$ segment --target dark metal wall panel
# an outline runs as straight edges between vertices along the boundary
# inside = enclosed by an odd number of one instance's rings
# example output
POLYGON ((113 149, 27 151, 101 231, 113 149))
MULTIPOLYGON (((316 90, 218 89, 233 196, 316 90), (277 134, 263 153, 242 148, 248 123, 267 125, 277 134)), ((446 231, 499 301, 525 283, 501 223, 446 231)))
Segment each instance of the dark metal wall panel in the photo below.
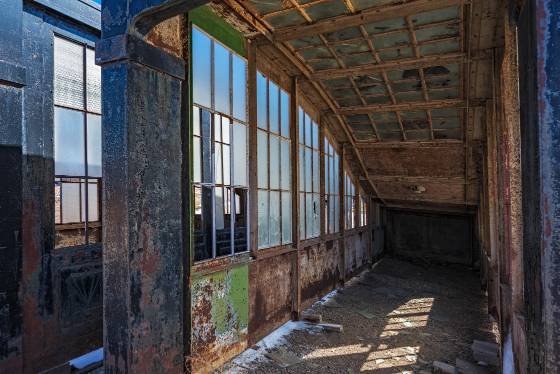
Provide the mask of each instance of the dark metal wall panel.
POLYGON ((316 244, 303 249, 300 254, 301 295, 301 301, 304 308, 316 300, 336 287, 340 278, 340 269, 339 264, 340 248, 338 240, 328 240, 324 243, 316 244))
POLYGON ((423 213, 394 210, 389 210, 389 227, 388 238, 389 249, 396 255, 400 256, 454 263, 458 263, 470 265, 473 261, 472 244, 472 220, 471 216, 423 213))

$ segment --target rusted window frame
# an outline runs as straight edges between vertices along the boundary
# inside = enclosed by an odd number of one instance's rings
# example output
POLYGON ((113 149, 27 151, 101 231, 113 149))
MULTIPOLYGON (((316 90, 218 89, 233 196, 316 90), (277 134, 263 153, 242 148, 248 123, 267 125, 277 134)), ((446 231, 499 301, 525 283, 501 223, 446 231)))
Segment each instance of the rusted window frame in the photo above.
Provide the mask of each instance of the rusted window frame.
POLYGON ((336 141, 333 140, 331 135, 325 129, 324 133, 323 162, 324 178, 324 193, 325 211, 323 220, 324 222, 324 234, 329 235, 339 233, 341 230, 341 223, 339 220, 340 215, 339 211, 340 209, 339 170, 342 164, 341 158, 336 146, 336 141), (329 202, 334 199, 336 209, 332 216, 329 212, 329 202), (334 190, 339 192, 332 192, 330 188, 331 184, 335 186, 334 190), (331 154, 328 149, 333 149, 331 154), (332 173, 331 170, 331 159, 332 161, 332 173), (331 228, 331 223, 333 228, 331 228))

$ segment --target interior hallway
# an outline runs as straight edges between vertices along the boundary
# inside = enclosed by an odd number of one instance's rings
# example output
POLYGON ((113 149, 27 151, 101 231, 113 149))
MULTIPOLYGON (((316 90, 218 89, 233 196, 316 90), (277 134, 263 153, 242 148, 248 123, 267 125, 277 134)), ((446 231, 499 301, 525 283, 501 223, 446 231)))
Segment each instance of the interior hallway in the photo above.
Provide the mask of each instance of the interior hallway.
POLYGON ((456 357, 474 363, 471 350, 473 340, 497 342, 497 330, 487 315, 487 303, 484 292, 480 290, 477 272, 460 265, 443 266, 426 263, 413 263, 389 257, 380 261, 373 269, 352 280, 331 298, 313 305, 306 313, 321 314, 324 322, 343 325, 344 333, 326 332, 310 324, 308 329, 292 331, 286 338, 289 344, 263 348, 263 340, 245 354, 228 364, 217 373, 360 373, 366 372, 385 373, 431 373, 433 361, 440 361, 455 364, 456 357), (283 369, 278 363, 251 352, 259 348, 281 355, 287 359, 295 354, 302 362, 283 369), (254 362, 244 357, 259 357, 254 362))

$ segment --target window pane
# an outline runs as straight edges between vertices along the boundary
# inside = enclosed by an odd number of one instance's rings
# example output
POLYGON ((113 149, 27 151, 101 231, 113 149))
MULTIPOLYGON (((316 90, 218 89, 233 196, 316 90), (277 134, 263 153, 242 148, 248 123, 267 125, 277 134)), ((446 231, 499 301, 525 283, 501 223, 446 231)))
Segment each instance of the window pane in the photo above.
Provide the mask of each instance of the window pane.
MULTIPOLYGON (((221 135, 222 131, 222 126, 221 121, 222 123, 222 117, 218 114, 214 114, 214 122, 213 126, 214 134, 214 140, 219 142, 223 140, 221 135)), ((224 117, 224 121, 226 120, 224 117)))
POLYGON ((222 184, 223 181, 222 176, 222 147, 220 143, 215 143, 215 154, 214 158, 215 162, 215 183, 218 184, 222 184))
POLYGON ((248 225, 247 212, 248 191, 245 189, 235 189, 235 197, 234 201, 235 207, 234 234, 234 252, 236 253, 243 252, 248 250, 248 225))
POLYGON ((92 114, 87 114, 87 149, 88 171, 88 177, 102 177, 102 135, 101 116, 92 114))
POLYGON ((316 237, 320 235, 320 195, 318 194, 313 194, 313 237, 316 237))
POLYGON ((310 148, 305 148, 305 191, 307 192, 311 192, 312 190, 312 152, 310 148))
POLYGON ((279 87, 273 82, 269 81, 269 126, 270 126, 269 130, 274 133, 279 134, 279 87))
POLYGON ((231 234, 231 220, 230 189, 226 188, 216 187, 215 201, 216 213, 215 219, 216 229, 216 255, 219 256, 228 255, 232 253, 231 242, 232 239, 231 234))
POLYGON ((306 219, 306 238, 311 238, 313 235, 313 227, 314 223, 313 212, 313 195, 310 193, 306 193, 306 207, 305 211, 306 219))
POLYGON ((93 49, 87 48, 86 53, 86 60, 87 70, 86 74, 87 82, 87 108, 90 112, 101 113, 101 67, 96 65, 95 64, 95 52, 93 49))
POLYGON ((290 142, 286 140, 282 139, 281 142, 281 160, 280 165, 281 165, 280 169, 281 175, 281 189, 286 190, 291 190, 290 182, 291 184, 291 174, 290 151, 290 142))
POLYGON ((292 240, 292 201, 290 192, 282 192, 281 198, 282 220, 282 234, 281 232, 282 240, 282 244, 290 243, 292 240))
POLYGON ((82 176, 85 174, 84 159, 84 115, 82 112, 56 107, 54 119, 54 143, 55 175, 82 176))
POLYGON ((193 28, 192 33, 192 59, 193 81, 193 100, 194 102, 206 107, 211 107, 211 40, 203 33, 196 28, 193 28))
POLYGON ((232 54, 233 58, 233 116, 238 119, 242 121, 246 121, 246 114, 247 110, 246 105, 246 89, 247 85, 246 68, 247 64, 245 60, 235 54, 232 54))
POLYGON ((193 135, 199 136, 201 135, 200 128, 200 109, 194 105, 192 114, 193 120, 193 135))
POLYGON ((214 165, 212 162, 212 142, 211 119, 211 113, 205 110, 201 110, 201 129, 202 135, 201 139, 202 157, 202 181, 205 183, 213 183, 213 173, 214 165))
POLYGON ((231 177, 230 168, 230 146, 228 145, 224 145, 222 146, 223 150, 223 174, 224 182, 223 180, 224 185, 230 185, 230 175, 231 177))
POLYGON ((231 114, 230 97, 230 52, 218 42, 214 42, 214 90, 215 109, 223 113, 231 114))
POLYGON ((281 135, 287 138, 291 137, 290 136, 290 99, 289 95, 286 91, 282 90, 281 91, 281 135))
POLYGON ((75 223, 80 222, 80 183, 69 183, 63 182, 62 185, 61 197, 62 203, 62 223, 75 223))
POLYGON ((280 161, 280 148, 279 137, 272 135, 269 136, 270 146, 270 161, 269 165, 270 179, 270 189, 279 189, 280 161))
POLYGON ((194 214, 193 225, 195 260, 204 260, 212 257, 213 224, 212 219, 212 187, 202 187, 194 186, 194 214))
POLYGON ((194 136, 193 141, 193 182, 197 183, 201 181, 201 145, 200 138, 194 136))
POLYGON ((268 247, 269 222, 268 205, 268 191, 259 190, 258 193, 258 248, 268 247))
POLYGON ((247 133, 246 126, 238 123, 233 123, 233 135, 232 144, 233 148, 232 153, 234 159, 233 162, 233 184, 236 185, 247 186, 247 133))
POLYGON ((80 109, 84 109, 84 78, 83 74, 84 70, 83 59, 84 48, 80 45, 61 38, 55 37, 54 42, 54 104, 80 109))
POLYGON ((272 246, 280 244, 280 193, 275 191, 271 191, 270 194, 269 220, 269 246, 272 246))
POLYGON ((305 214, 306 210, 305 201, 305 193, 301 192, 300 191, 299 198, 299 208, 301 215, 300 213, 299 226, 299 231, 300 239, 305 239, 305 214))
POLYGON ((313 148, 317 149, 319 148, 318 137, 318 126, 316 122, 312 122, 312 144, 313 148))
POLYGON ((268 150, 267 133, 262 130, 257 131, 258 137, 257 135, 258 174, 258 188, 268 188, 268 150))
POLYGON ((259 72, 257 72, 257 103, 258 127, 264 129, 268 129, 267 122, 267 79, 259 72))
POLYGON ((299 146, 299 182, 298 180, 299 186, 299 190, 301 191, 305 191, 305 147, 303 146, 299 146))
MULTIPOLYGON (((90 180, 88 184, 88 222, 94 222, 99 220, 99 198, 98 200, 99 194, 97 181, 90 180)), ((85 193, 82 197, 82 221, 85 215, 85 193)), ((85 182, 82 186, 82 194, 84 191, 85 182)))
POLYGON ((313 168, 312 172, 313 176, 313 192, 318 193, 319 193, 319 152, 316 150, 312 152, 313 160, 313 168))
POLYGON ((221 129, 222 137, 222 142, 226 144, 230 144, 230 131, 231 123, 229 118, 223 117, 222 118, 222 131, 221 129))
POLYGON ((312 144, 311 139, 311 128, 312 126, 310 118, 308 114, 306 112, 305 115, 305 143, 306 145, 311 147, 312 144))

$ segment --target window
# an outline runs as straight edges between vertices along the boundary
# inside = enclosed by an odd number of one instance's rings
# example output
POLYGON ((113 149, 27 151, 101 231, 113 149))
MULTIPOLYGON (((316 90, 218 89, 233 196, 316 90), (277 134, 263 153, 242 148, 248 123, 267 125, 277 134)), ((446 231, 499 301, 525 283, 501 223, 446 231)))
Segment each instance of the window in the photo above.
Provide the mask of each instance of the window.
POLYGON ((360 226, 364 226, 367 225, 367 204, 363 194, 361 193, 360 192, 359 199, 360 205, 359 209, 360 215, 360 226))
POLYGON ((198 29, 193 27, 192 32, 193 110, 192 114, 193 168, 192 178, 194 202, 193 239, 195 261, 203 260, 247 251, 249 242, 247 142, 246 83, 247 65, 245 60, 198 29))
POLYGON ((340 206, 339 183, 339 156, 326 135, 324 141, 325 176, 325 197, 326 207, 325 211, 326 215, 325 224, 325 233, 335 233, 339 231, 340 227, 339 223, 340 217, 340 206))
POLYGON ((356 194, 355 187, 349 174, 345 171, 345 191, 344 189, 345 197, 345 226, 346 230, 355 228, 356 226, 355 217, 356 219, 356 194))
POLYGON ((320 204, 319 169, 319 143, 318 124, 299 106, 299 160, 300 220, 300 236, 302 240, 319 236, 320 232, 320 204))
POLYGON ((257 122, 258 126, 257 135, 258 178, 258 248, 265 248, 292 242, 292 206, 291 183, 291 151, 290 128, 290 95, 280 88, 261 73, 257 71, 257 122))
POLYGON ((101 194, 102 176, 101 151, 101 68, 94 63, 94 50, 86 46, 58 37, 54 37, 54 153, 55 175, 54 183, 55 205, 55 248, 101 242, 101 194))

